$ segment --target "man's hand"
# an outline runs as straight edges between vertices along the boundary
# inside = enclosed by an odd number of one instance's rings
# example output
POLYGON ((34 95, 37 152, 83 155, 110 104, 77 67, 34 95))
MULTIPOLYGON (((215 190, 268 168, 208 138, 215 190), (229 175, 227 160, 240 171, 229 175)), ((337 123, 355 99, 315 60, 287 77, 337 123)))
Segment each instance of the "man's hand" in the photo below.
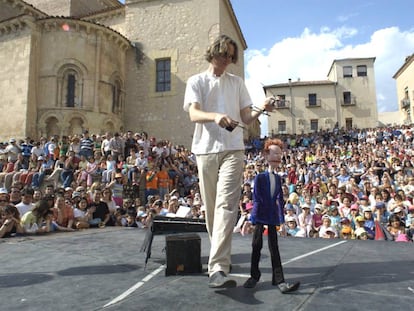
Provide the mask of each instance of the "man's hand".
POLYGON ((228 130, 229 131, 233 131, 236 126, 240 123, 232 119, 228 116, 223 114, 217 113, 214 120, 217 125, 228 130))

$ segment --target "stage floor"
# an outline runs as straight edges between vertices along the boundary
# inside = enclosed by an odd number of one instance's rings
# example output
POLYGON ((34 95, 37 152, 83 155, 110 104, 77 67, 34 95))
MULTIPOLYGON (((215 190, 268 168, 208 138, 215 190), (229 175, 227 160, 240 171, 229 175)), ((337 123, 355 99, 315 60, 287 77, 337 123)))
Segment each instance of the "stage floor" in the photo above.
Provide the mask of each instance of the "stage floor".
POLYGON ((238 287, 230 289, 209 289, 206 271, 209 243, 207 233, 198 233, 201 238, 201 257, 204 272, 200 274, 165 276, 166 255, 165 250, 165 235, 156 235, 153 241, 151 258, 145 268, 146 254, 139 251, 146 235, 144 229, 115 227, 100 229, 92 229, 71 233, 58 233, 39 236, 0 239, 1 264, 0 269, 0 310, 89 310, 210 310, 258 310, 262 311, 269 310, 412 310, 414 305, 414 243, 400 243, 381 241, 352 241, 296 238, 280 238, 279 243, 286 281, 301 281, 301 288, 293 294, 283 295, 271 283, 271 270, 269 253, 265 239, 261 263, 262 278, 255 289, 244 289, 243 284, 249 275, 249 268, 251 236, 234 235, 232 257, 233 270, 231 274, 237 281, 238 287))

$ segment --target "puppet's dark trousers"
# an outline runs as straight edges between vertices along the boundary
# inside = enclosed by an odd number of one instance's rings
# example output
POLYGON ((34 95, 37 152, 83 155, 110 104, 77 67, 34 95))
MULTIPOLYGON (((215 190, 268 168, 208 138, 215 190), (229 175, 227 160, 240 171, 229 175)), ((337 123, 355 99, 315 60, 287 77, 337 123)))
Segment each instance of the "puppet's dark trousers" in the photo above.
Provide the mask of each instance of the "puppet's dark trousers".
MULTIPOLYGON (((277 226, 272 225, 268 225, 268 244, 271 257, 272 271, 272 284, 276 285, 285 281, 280 257, 276 227, 277 226)), ((252 246, 251 265, 251 277, 258 281, 261 277, 261 273, 259 269, 259 263, 261 254, 261 250, 263 246, 263 239, 264 225, 256 222, 255 228, 253 234, 252 246)))

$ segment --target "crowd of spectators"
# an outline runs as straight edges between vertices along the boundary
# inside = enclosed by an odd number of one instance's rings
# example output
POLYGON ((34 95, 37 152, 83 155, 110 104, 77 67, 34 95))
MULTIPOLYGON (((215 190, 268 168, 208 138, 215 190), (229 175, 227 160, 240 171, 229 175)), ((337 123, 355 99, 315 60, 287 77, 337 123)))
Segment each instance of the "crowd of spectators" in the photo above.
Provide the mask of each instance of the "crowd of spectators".
MULTIPOLYGON (((203 203, 198 189, 197 168, 194 155, 184 147, 140 133, 131 132, 97 135, 87 132, 71 137, 54 135, 48 139, 42 137, 36 142, 28 137, 19 141, 13 138, 0 145, 0 237, 56 231, 70 231, 109 226, 147 227, 154 215, 197 218, 204 218, 203 203)), ((284 141, 286 146, 278 172, 284 181, 283 189, 285 200, 285 224, 279 228, 280 235, 313 238, 366 239, 385 239, 397 241, 412 241, 414 229, 414 171, 413 130, 410 125, 369 129, 335 129, 331 131, 320 131, 310 134, 277 136, 284 141)), ((252 191, 256 174, 267 168, 261 152, 262 139, 255 139, 246 143, 246 152, 244 180, 241 186, 240 217, 234 231, 249 232, 249 211, 252 207, 252 191)))

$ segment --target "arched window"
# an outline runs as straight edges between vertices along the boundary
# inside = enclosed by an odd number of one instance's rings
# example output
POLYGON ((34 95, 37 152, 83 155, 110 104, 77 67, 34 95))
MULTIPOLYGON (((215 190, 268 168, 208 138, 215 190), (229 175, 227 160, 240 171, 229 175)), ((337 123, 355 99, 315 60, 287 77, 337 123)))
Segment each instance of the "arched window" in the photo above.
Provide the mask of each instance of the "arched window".
POLYGON ((76 75, 73 73, 68 73, 66 81, 67 82, 66 89, 66 107, 75 107, 75 103, 76 85, 76 75))
POLYGON ((121 84, 119 80, 116 80, 112 86, 112 113, 118 114, 119 113, 122 111, 122 95, 121 84))
POLYGON ((84 74, 85 70, 82 65, 78 66, 77 64, 69 63, 61 65, 57 73, 58 83, 58 105, 61 107, 75 108, 79 108, 83 106, 83 88, 84 74))

